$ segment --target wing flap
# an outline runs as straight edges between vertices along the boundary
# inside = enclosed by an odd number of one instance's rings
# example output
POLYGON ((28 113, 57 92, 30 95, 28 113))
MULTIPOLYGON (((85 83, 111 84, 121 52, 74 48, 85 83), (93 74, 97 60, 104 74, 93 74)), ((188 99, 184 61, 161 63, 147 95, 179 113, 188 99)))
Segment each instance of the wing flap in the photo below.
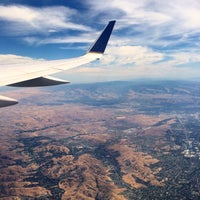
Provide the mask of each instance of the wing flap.
POLYGON ((8 85, 8 86, 19 87, 35 87, 48 86, 57 85, 69 83, 71 82, 64 80, 48 76, 49 77, 41 77, 37 78, 24 81, 13 84, 8 85))

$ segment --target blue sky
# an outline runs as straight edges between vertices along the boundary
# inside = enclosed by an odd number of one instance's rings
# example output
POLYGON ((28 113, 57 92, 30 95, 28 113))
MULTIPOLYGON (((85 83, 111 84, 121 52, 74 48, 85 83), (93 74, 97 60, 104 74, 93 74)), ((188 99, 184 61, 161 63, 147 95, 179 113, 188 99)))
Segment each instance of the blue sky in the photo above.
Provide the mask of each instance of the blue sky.
POLYGON ((200 1, 196 0, 170 0, 166 1, 150 0, 104 0, 100 1, 88 0, 28 0, 2 0, 0 3, 0 63, 24 61, 39 59, 46 59, 50 60, 74 57, 84 54, 106 24, 110 20, 117 19, 117 23, 105 54, 101 61, 66 72, 65 75, 70 81, 80 82, 122 80, 141 78, 178 79, 196 79, 200 78, 200 1))

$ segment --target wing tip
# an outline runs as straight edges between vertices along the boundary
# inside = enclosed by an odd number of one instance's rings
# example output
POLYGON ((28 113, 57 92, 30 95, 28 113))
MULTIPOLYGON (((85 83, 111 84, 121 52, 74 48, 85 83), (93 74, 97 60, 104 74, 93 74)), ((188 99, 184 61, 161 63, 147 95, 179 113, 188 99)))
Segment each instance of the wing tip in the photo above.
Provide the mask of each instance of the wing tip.
POLYGON ((113 29, 116 22, 116 20, 111 20, 113 21, 109 21, 107 25, 100 35, 94 43, 90 48, 88 51, 88 53, 99 53, 103 54, 105 50, 110 37, 113 29))

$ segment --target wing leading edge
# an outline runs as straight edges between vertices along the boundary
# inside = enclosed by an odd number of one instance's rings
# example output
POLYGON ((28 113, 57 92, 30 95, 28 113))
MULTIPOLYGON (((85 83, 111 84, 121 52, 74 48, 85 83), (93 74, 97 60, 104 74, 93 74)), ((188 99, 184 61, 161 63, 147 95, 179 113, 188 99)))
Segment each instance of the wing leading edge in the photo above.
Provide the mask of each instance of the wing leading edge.
MULTIPOLYGON (((8 86, 25 87, 44 86, 55 85, 60 84, 69 83, 69 81, 60 80, 47 76, 49 75, 60 72, 64 70, 68 70, 91 62, 100 59, 104 52, 110 37, 116 21, 110 21, 97 39, 85 55, 76 58, 48 61, 36 61, 27 67, 27 63, 20 63, 14 64, 14 68, 12 68, 12 65, 8 66, 12 71, 7 70, 5 74, 5 68, 0 70, 0 86, 8 86)), ((18 100, 10 99, 6 97, 0 96, 0 107, 3 107, 16 104, 18 100)))

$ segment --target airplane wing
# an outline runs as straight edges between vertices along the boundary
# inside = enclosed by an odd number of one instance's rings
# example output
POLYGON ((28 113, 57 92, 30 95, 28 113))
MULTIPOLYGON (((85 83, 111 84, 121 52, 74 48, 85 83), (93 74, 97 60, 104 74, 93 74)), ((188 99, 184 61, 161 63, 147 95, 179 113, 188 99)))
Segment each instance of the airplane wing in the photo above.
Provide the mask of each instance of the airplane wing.
MULTIPOLYGON (((70 82, 63 80, 54 78, 49 76, 49 75, 60 72, 64 70, 68 70, 91 62, 100 59, 104 52, 111 34, 116 21, 110 21, 108 24, 94 43, 89 49, 85 55, 75 58, 70 59, 52 60, 53 61, 40 60, 36 61, 27 66, 27 63, 17 63, 10 66, 2 67, 0 69, 0 86, 6 86, 27 87, 46 86, 62 84, 70 82)), ((10 106, 18 103, 17 100, 2 96, 0 96, 0 107, 10 106)))

